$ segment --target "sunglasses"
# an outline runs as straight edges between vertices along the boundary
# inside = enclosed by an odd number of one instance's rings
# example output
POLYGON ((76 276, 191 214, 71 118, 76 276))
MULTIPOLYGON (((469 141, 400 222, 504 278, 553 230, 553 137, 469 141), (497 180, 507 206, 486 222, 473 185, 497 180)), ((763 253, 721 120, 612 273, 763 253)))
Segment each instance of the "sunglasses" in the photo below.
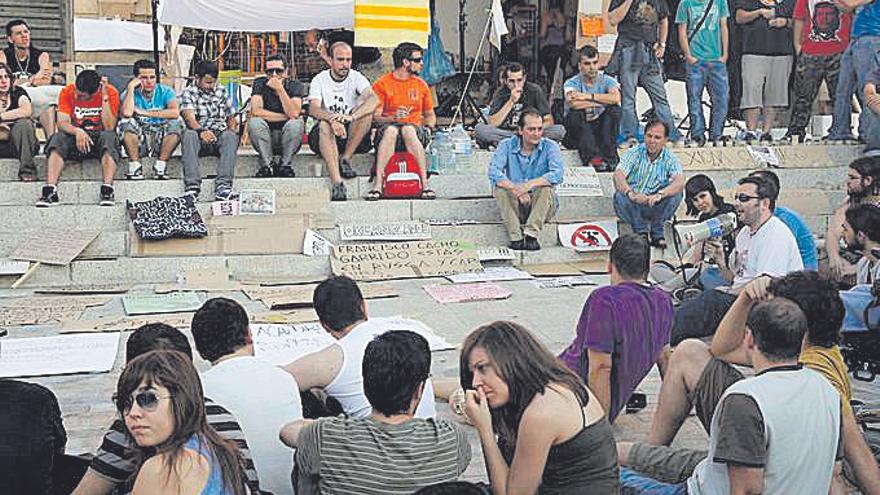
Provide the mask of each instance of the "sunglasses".
POLYGON ((283 68, 269 68, 265 71, 268 75, 281 74, 283 73, 285 69, 283 68))
POLYGON ((410 61, 414 63, 421 63, 423 60, 422 56, 417 58, 409 58, 410 61))
POLYGON ((753 199, 763 199, 759 196, 752 196, 742 193, 735 195, 733 198, 741 203, 744 203, 749 201, 753 199))
POLYGON ((120 414, 127 415, 135 402, 141 410, 152 412, 158 409, 159 401, 163 399, 170 399, 172 396, 161 396, 156 392, 152 390, 148 390, 124 397, 119 397, 114 393, 113 400, 120 414))

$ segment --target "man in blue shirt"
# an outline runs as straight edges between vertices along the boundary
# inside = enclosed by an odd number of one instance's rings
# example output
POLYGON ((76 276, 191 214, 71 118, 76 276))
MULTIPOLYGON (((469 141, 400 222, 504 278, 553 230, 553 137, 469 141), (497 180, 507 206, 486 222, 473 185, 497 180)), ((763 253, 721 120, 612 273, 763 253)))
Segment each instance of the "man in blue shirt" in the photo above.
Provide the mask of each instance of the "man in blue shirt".
MULTIPOLYGON (((799 214, 789 208, 776 204, 774 211, 774 215, 782 221, 789 229, 792 233, 796 241, 801 257, 804 269, 813 271, 818 270, 817 249, 813 235, 811 231, 799 214)), ((775 203, 778 198, 780 187, 780 182, 778 177, 774 172, 767 170, 759 170, 748 174, 751 176, 757 176, 775 183, 777 194, 772 198, 775 203)))
POLYGON ((865 121, 866 135, 863 136, 866 143, 865 153, 874 156, 880 152, 880 50, 875 55, 875 63, 873 69, 868 76, 863 89, 867 111, 863 111, 865 121))
POLYGON ((619 161, 617 146, 617 137, 621 114, 620 104, 621 98, 619 86, 615 79, 599 72, 599 55, 597 49, 589 44, 580 49, 579 60, 580 73, 565 81, 563 88, 565 99, 565 124, 566 134, 563 143, 568 149, 577 149, 583 165, 592 165, 599 171, 612 171, 619 161))
POLYGON ((179 143, 183 128, 178 104, 174 91, 169 87, 158 83, 157 69, 153 61, 144 59, 135 62, 133 72, 135 77, 131 80, 122 96, 121 119, 118 126, 118 132, 129 159, 129 170, 125 177, 135 180, 144 178, 140 157, 152 153, 158 145, 158 156, 153 168, 156 179, 168 179, 165 170, 167 161, 179 143))
POLYGON ((675 155, 665 146, 669 135, 669 125, 664 121, 654 118, 647 122, 645 128, 645 142, 629 149, 624 155, 613 176, 615 191, 613 200, 615 212, 620 219, 631 226, 634 232, 646 237, 650 234, 650 245, 665 250, 664 222, 672 217, 680 204, 685 181, 681 164, 675 155))
POLYGON ((555 213, 554 187, 563 181, 563 162, 560 147, 556 142, 543 137, 544 128, 542 116, 534 109, 528 108, 523 111, 518 122, 518 135, 501 141, 490 163, 488 173, 505 227, 508 231, 511 249, 535 251, 541 249, 538 239, 544 224, 550 220, 555 213))

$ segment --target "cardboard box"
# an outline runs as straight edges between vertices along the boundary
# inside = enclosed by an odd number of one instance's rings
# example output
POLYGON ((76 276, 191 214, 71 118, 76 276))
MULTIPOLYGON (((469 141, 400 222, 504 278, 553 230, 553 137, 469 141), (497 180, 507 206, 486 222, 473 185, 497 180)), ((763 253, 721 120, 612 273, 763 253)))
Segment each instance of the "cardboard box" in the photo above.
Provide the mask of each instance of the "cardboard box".
POLYGON ((132 229, 131 233, 130 257, 192 256, 263 254, 301 254, 306 230, 309 226, 307 216, 300 214, 277 214, 262 216, 240 216, 214 217, 207 221, 209 233, 207 237, 196 239, 171 239, 160 241, 142 241, 132 229))

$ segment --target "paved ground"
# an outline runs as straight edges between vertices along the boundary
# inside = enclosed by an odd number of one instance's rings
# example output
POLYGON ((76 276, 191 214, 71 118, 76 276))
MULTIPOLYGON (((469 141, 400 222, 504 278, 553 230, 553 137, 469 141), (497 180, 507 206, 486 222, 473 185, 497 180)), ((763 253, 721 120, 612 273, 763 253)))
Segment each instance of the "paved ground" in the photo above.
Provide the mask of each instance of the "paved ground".
MULTIPOLYGON (((560 351, 571 340, 583 302, 593 287, 542 289, 534 287, 530 281, 499 282, 514 293, 508 300, 441 305, 429 297, 421 287, 430 283, 437 283, 439 279, 390 281, 401 296, 395 298, 368 301, 368 313, 373 316, 401 315, 421 320, 454 345, 459 346, 466 335, 480 324, 500 319, 514 320, 528 328, 554 352, 560 351)), ((110 401, 124 356, 124 346, 120 346, 116 364, 112 372, 103 374, 36 378, 31 379, 51 388, 58 396, 69 437, 68 452, 75 453, 92 452, 99 445, 103 429, 110 423, 115 411, 110 401)), ((619 417, 615 426, 617 440, 636 440, 645 438, 656 405, 660 382, 655 368, 640 387, 648 396, 648 407, 638 413, 619 417)), ((458 350, 434 353, 433 371, 434 377, 458 377, 458 350)), ((692 417, 686 423, 676 442, 680 446, 705 447, 706 436, 696 419, 692 417)), ((473 430, 469 428, 474 456, 465 478, 472 480, 486 480, 479 443, 473 430)), ((120 316, 124 314, 120 297, 116 297, 104 307, 88 309, 83 318, 93 318, 99 315, 120 316)), ((45 327, 11 328, 9 338, 54 335, 58 328, 45 327)), ((877 395, 878 386, 856 383, 857 397, 864 398, 877 395)), ((243 293, 225 294, 243 303, 251 311, 261 310, 261 303, 249 300, 243 293)), ((596 282, 607 284, 607 276, 597 276, 596 282)), ((208 365, 199 359, 196 365, 202 370, 208 365)), ((444 404, 441 414, 452 415, 444 404)), ((11 296, 12 291, 2 291, 0 296, 11 296)), ((0 304, 9 302, 0 299, 0 304)))

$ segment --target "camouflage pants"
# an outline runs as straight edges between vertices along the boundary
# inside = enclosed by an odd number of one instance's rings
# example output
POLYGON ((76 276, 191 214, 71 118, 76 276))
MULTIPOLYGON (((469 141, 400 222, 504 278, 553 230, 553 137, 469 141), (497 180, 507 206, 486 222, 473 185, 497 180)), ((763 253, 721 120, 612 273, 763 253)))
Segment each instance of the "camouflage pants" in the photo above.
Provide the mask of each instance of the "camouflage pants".
POLYGON ((793 102, 789 128, 789 134, 803 134, 810 120, 813 102, 817 96, 822 80, 824 79, 833 102, 840 70, 841 54, 818 56, 801 53, 797 58, 794 74, 793 95, 793 102))

